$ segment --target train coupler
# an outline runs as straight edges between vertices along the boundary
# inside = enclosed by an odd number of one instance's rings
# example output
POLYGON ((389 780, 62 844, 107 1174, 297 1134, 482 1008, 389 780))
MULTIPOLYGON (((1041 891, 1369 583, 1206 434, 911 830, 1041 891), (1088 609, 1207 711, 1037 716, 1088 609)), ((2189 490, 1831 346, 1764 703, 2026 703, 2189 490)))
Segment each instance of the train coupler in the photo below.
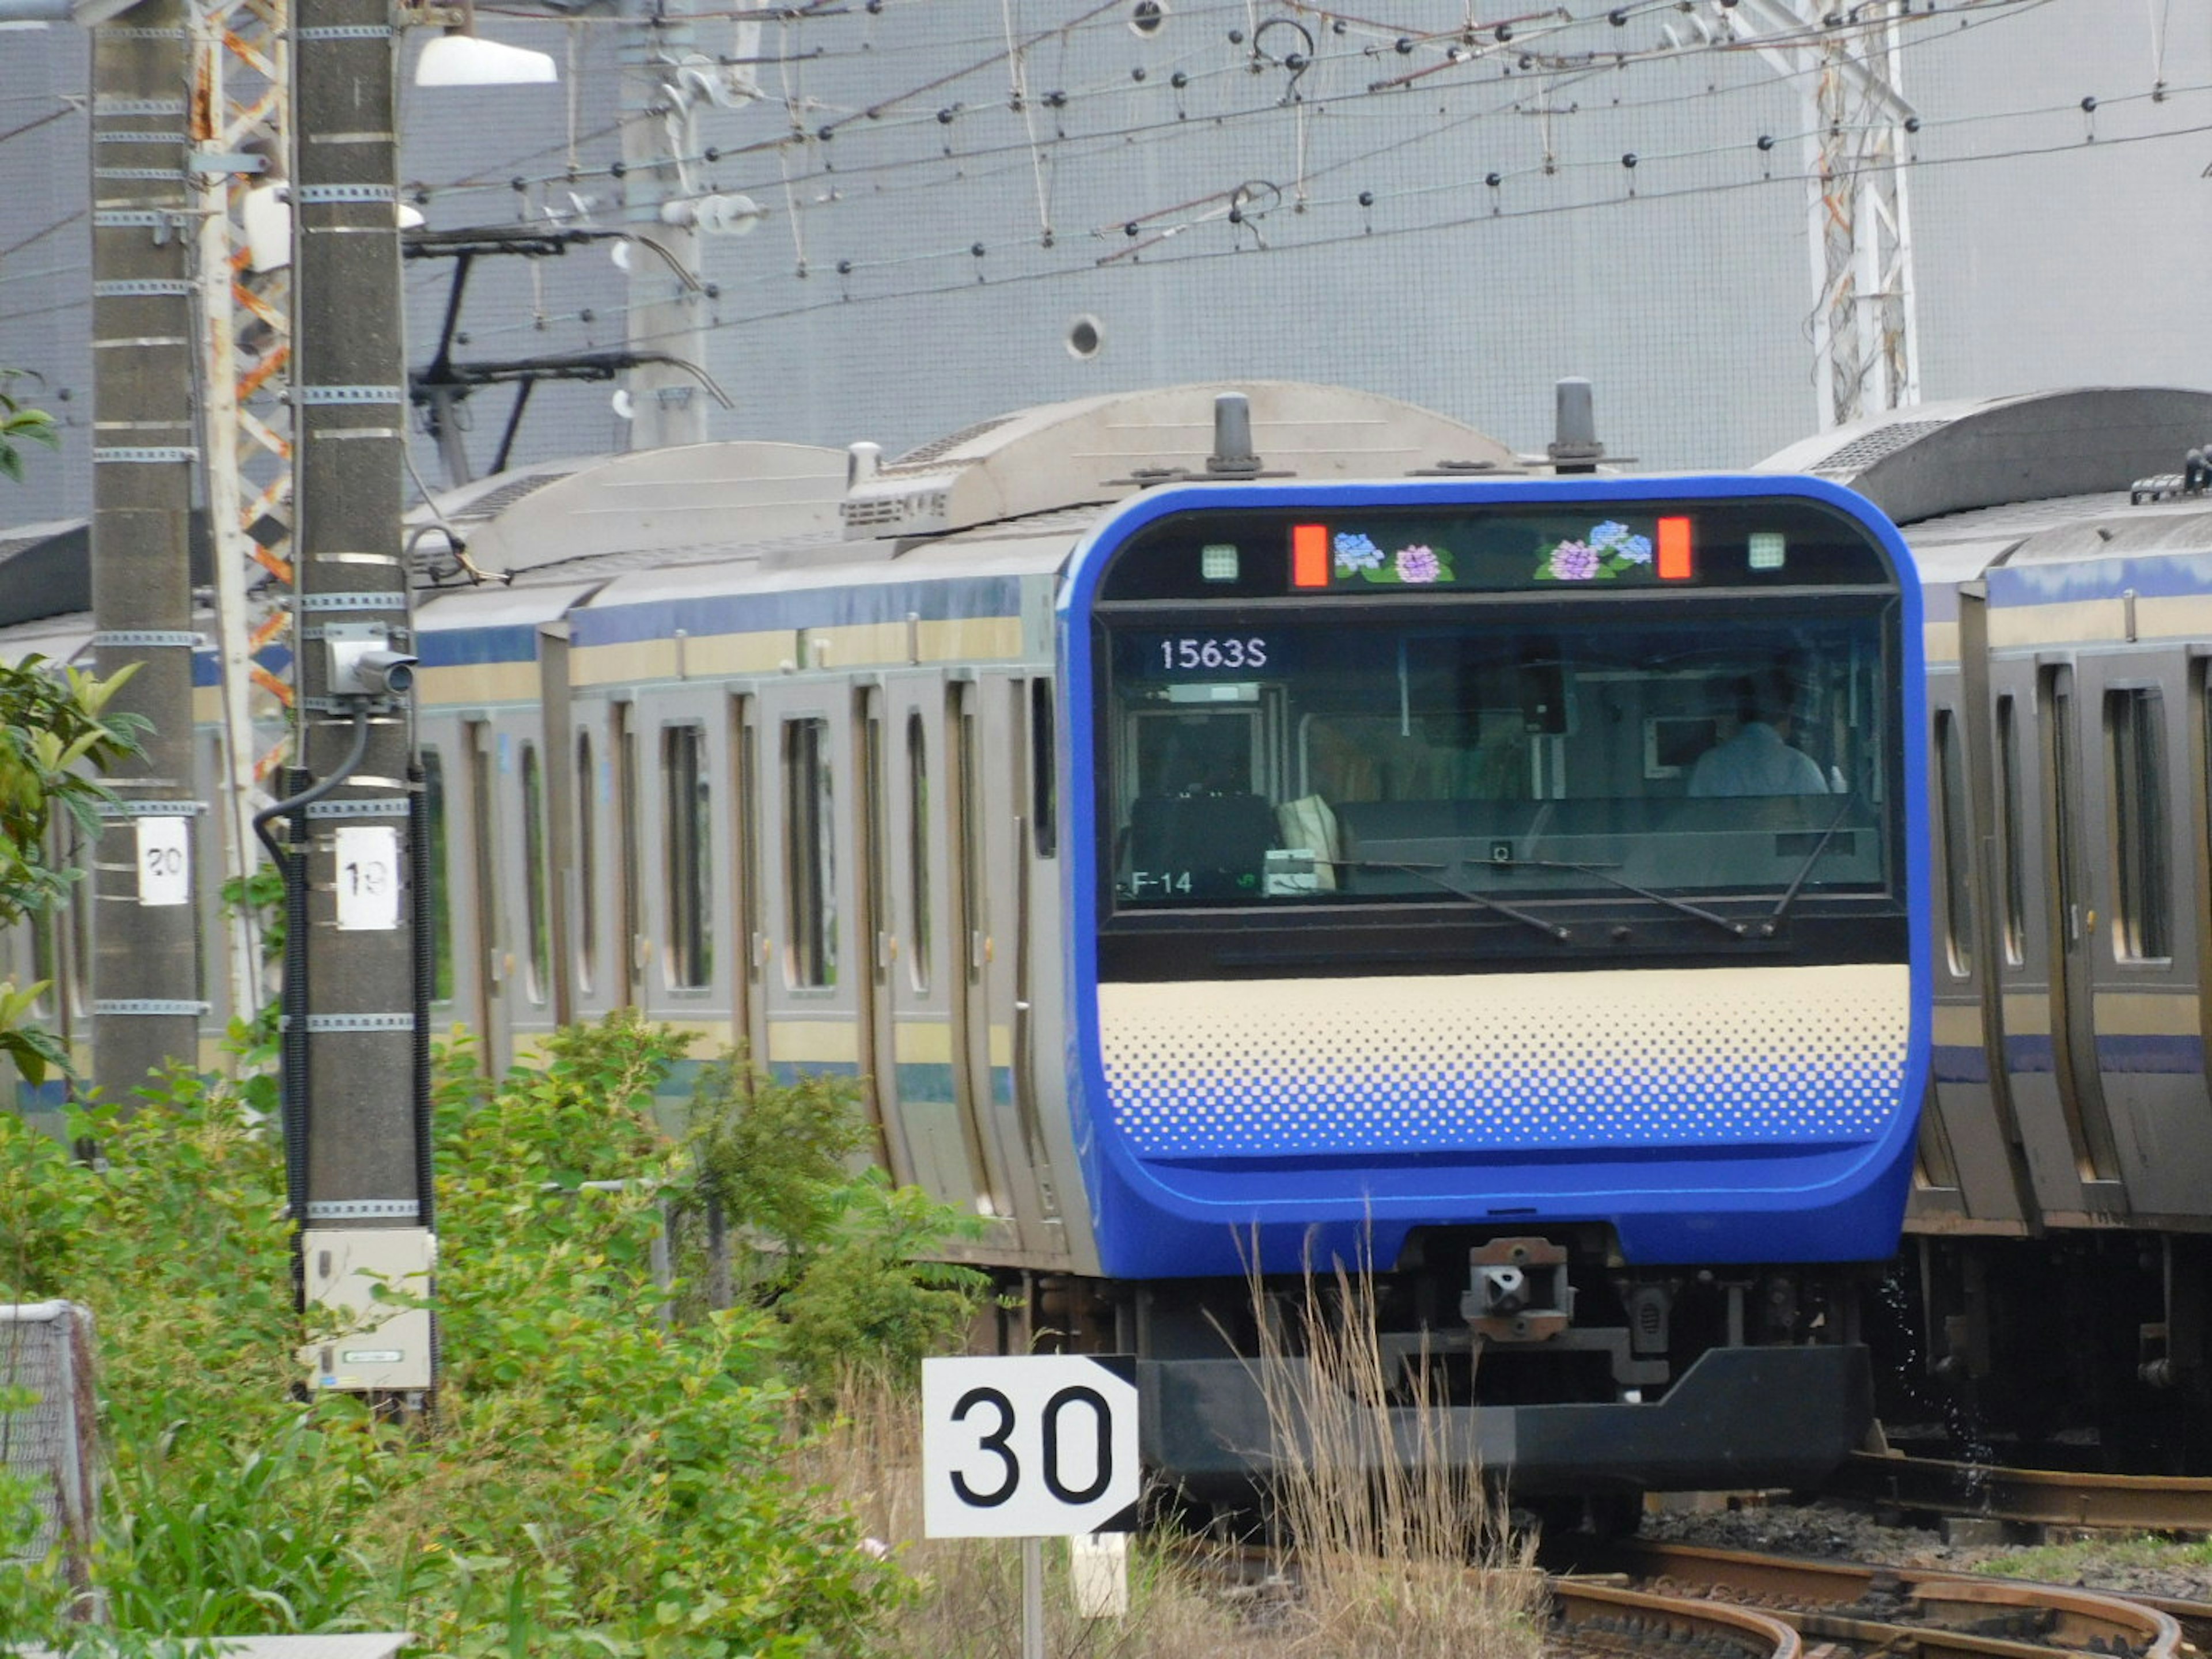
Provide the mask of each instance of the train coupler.
POLYGON ((1540 1343, 1559 1337, 1572 1322, 1574 1292, 1570 1284, 1567 1249, 1540 1237, 1504 1237, 1488 1241, 1470 1250, 1471 1284, 1461 1300, 1461 1312, 1478 1340, 1500 1343, 1540 1343))

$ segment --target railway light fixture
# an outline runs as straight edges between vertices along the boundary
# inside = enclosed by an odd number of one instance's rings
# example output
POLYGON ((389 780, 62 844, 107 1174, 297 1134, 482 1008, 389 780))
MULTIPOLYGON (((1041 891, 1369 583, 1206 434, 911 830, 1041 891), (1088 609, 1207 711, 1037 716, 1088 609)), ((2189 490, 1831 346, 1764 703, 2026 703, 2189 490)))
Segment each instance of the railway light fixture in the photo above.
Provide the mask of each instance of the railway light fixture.
POLYGON ((428 42, 417 60, 413 78, 420 88, 471 87, 555 83, 559 80, 555 58, 546 53, 507 45, 477 35, 473 6, 464 4, 459 22, 428 42))

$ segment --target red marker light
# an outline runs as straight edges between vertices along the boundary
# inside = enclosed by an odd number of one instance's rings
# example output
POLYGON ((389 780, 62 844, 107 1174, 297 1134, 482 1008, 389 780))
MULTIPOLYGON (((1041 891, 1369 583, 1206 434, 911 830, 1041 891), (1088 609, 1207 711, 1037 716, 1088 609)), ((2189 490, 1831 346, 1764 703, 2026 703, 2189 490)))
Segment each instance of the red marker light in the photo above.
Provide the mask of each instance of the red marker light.
POLYGON ((1692 521, 1688 517, 1662 517, 1657 520, 1656 552, 1656 574, 1662 580, 1687 580, 1692 577, 1692 521))
POLYGON ((1329 538, 1327 526, 1313 524, 1293 525, 1291 534, 1292 562, 1292 586, 1301 588, 1322 588, 1329 586, 1329 538))

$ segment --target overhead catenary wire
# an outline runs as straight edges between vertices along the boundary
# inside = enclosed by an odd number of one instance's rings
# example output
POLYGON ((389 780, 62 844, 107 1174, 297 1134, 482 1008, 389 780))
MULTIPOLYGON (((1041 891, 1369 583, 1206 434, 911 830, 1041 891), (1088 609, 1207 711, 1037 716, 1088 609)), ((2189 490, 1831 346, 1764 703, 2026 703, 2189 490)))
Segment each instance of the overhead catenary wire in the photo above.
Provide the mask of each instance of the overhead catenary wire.
MULTIPOLYGON (((1269 250, 1278 258, 1362 242, 1435 234, 1481 225, 1626 209, 1652 203, 1777 188, 1802 190, 1802 175, 1791 172, 1720 184, 1703 184, 1676 189, 1639 187, 1633 195, 1524 207, 1503 206, 1406 226, 1372 227, 1286 240, 1269 250)), ((804 302, 720 317, 708 325, 709 331, 755 326, 854 305, 888 303, 963 292, 976 285, 970 273, 960 280, 862 294, 841 292, 804 302)), ((2043 145, 2027 145, 1981 153, 1913 161, 1904 165, 1917 172, 2058 155, 2071 150, 2196 138, 2212 132, 2212 120, 2161 131, 2043 145)), ((1028 285, 1095 274, 1096 267, 1087 264, 995 275, 988 280, 993 287, 1028 285)), ((1249 246, 1191 247, 1163 258, 1144 261, 1147 268, 1190 261, 1254 256, 1249 246)), ((950 261, 970 258, 969 249, 949 246, 901 262, 950 261)))
MULTIPOLYGON (((1368 165, 1376 158, 1428 142, 1443 133, 1519 106, 1517 91, 1508 103, 1467 112, 1443 126, 1394 138, 1389 143, 1334 161, 1308 173, 1308 184, 1368 165)), ((870 270, 972 255, 977 240, 971 237, 943 246, 869 258, 848 255, 835 262, 839 274, 848 276, 870 270)), ((2057 112, 2071 115, 2080 106, 2069 103, 1993 112, 1923 123, 1929 130, 2019 119, 2057 112)), ((1385 191, 1362 191, 1357 198, 1364 209, 1426 194, 1445 192, 1466 187, 1464 180, 1455 178, 1385 191)), ((1650 162, 1720 157, 1747 149, 1749 139, 1645 154, 1642 159, 1650 162)), ((1547 155, 1540 169, 1547 173, 1561 174, 1614 167, 1616 159, 1564 161, 1547 155)), ((2113 108, 2145 100, 2155 102, 2202 88, 2184 88, 2117 95, 2104 101, 2113 108)), ((1539 169, 1525 167, 1495 169, 1486 176, 1493 189, 1539 169)), ((1802 132, 1758 134, 1759 150, 1769 153, 1777 143, 1798 139, 1802 132)), ((1143 223, 1173 210, 1171 207, 1133 210, 1125 223, 1143 223)), ((1197 199, 1214 203, 1230 192, 1229 186, 1197 199)), ((795 186, 787 195, 787 211, 799 211, 795 186)), ((1549 95, 1555 95, 1562 83, 1553 80, 1549 95)), ((1316 198, 1310 205, 1327 205, 1329 198, 1316 198)), ((1638 192, 1649 199, 1655 192, 1646 187, 1638 192)), ((1716 94, 1743 88, 1715 88, 1716 94)), ((1583 76, 1607 71, 1584 70, 1583 76)), ((798 269, 808 269, 802 257, 798 269)), ((599 316, 610 314, 601 307, 599 316)))
MULTIPOLYGON (((811 137, 801 129, 737 145, 708 147, 688 161, 726 162, 772 152, 777 156, 779 178, 773 183, 736 176, 723 186, 734 189, 783 188, 787 176, 793 194, 807 185, 877 178, 892 171, 938 168, 945 157, 929 153, 854 163, 823 163, 797 172, 789 167, 793 147, 811 148, 811 137)), ((1090 150, 1191 130, 1186 117, 1139 121, 1076 135, 1060 134, 1046 143, 1054 153, 1079 155, 1090 150)), ((1585 77, 1645 64, 1680 63, 1693 54, 1689 51, 1656 46, 1581 54, 1548 65, 1549 72, 1585 77)), ((1959 28, 1978 27, 2048 5, 2051 0, 1967 0, 1942 15, 1958 14, 1959 28)), ((1276 117, 1285 106, 1278 100, 1268 100, 1209 113, 1204 119, 1218 128, 1276 117)), ((1304 98, 1302 104, 1340 116, 1345 108, 1395 94, 1364 87, 1346 93, 1304 98)), ((601 167, 510 179, 507 188, 579 181, 612 175, 616 163, 601 167)), ((1069 104, 1132 93, 1131 82, 1105 82, 1064 94, 1069 104)), ((975 147, 961 152, 964 160, 1028 152, 1026 134, 1001 143, 975 147)), ((1745 42, 1714 41, 1696 50, 1736 52, 1790 43, 1802 38, 1794 35, 1745 42)), ((1699 96, 1726 96, 1756 92, 1775 82, 1772 76, 1709 89, 1699 96)), ((1249 73, 1249 62, 1241 59, 1190 76, 1190 83, 1249 73)), ((1615 110, 1679 105, 1679 93, 1643 100, 1614 100, 1606 106, 1615 110)), ((872 131, 891 132, 906 126, 935 124, 936 115, 920 111, 908 118, 887 118, 872 131)), ((1488 67, 1498 49, 1487 46, 1454 67, 1488 67)), ((1674 10, 1674 0, 1639 0, 1635 14, 1674 10)), ((1516 34, 1507 56, 1527 58, 1531 40, 1516 34)), ((1394 142, 1392 148, 1405 148, 1447 128, 1394 142)), ((502 187, 484 182, 445 187, 448 191, 502 187)), ((1510 65, 1504 78, 1540 72, 1510 65)), ((1904 44, 1908 50, 1929 38, 1924 32, 1904 44)), ((1915 23, 1935 19, 1939 13, 1913 13, 1915 23)), ((1587 18, 1557 27, 1589 27, 1587 18)), ((1388 107, 1376 111, 1388 118, 1399 112, 1388 107)), ((898 99, 870 106, 879 112, 898 99)), ((992 112, 988 106, 974 112, 977 116, 992 112)))

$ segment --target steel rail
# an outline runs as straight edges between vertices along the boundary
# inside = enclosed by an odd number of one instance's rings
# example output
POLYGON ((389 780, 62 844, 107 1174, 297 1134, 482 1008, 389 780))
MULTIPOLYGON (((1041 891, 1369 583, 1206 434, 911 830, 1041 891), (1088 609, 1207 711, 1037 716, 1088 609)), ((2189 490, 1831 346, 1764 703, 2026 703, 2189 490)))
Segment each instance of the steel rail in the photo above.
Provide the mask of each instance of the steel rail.
POLYGON ((1755 1596, 1760 1607, 1811 1638, 1846 1642, 1857 1648, 1917 1652, 1925 1659, 2045 1659, 2055 1651, 2136 1655, 2140 1659, 2178 1659, 2184 1635, 2176 1616, 2133 1598, 2078 1589, 1911 1569, 1794 1559, 1632 1540, 1619 1546, 1614 1558, 1636 1574, 1661 1586, 1694 1585, 1699 1592, 1755 1596))
POLYGON ((1893 1504, 1902 1508, 2039 1524, 2161 1532, 2212 1532, 2212 1479, 2092 1474, 2000 1468, 1896 1455, 1861 1453, 1853 1455, 1826 1486, 1829 1493, 1893 1504))
MULTIPOLYGON (((1547 1656, 1601 1655, 1620 1659, 1660 1656, 1662 1659, 1806 1659, 1802 1638, 1788 1621, 1766 1612, 1731 1602, 1661 1594, 1583 1577, 1547 1573, 1542 1575, 1548 1618, 1542 1641, 1547 1656)), ((1226 1571, 1251 1582, 1255 1576, 1286 1571, 1293 1581, 1297 1576, 1297 1555, 1249 1544, 1194 1547, 1186 1553, 1189 1564, 1218 1576, 1226 1571)), ((1468 1566, 1470 1575, 1499 1570, 1468 1566)))
POLYGON ((1802 1637, 1787 1621, 1765 1612, 1733 1604, 1668 1595, 1584 1579, 1552 1576, 1547 1580, 1553 1615, 1545 1644, 1547 1652, 1564 1647, 1577 1651, 1622 1652, 1663 1646, 1668 1654, 1700 1653, 1716 1659, 1723 1655, 1748 1659, 1802 1659, 1802 1637))

